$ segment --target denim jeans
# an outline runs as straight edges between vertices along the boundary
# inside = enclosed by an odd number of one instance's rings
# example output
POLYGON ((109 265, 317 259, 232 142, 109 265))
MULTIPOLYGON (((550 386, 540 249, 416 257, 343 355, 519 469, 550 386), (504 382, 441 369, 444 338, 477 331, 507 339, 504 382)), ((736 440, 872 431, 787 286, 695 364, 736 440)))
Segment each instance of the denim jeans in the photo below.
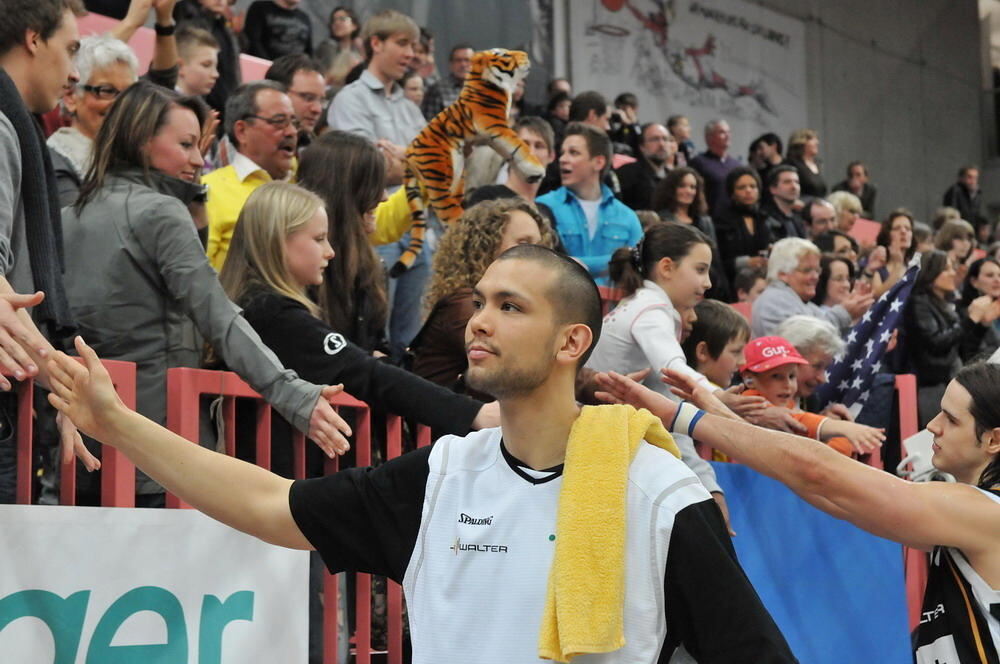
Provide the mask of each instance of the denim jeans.
MULTIPOLYGON (((388 279, 388 299, 389 305, 388 334, 392 359, 398 363, 402 358, 405 350, 422 327, 423 301, 431 272, 432 260, 438 234, 439 222, 430 218, 423 250, 409 270, 397 278, 388 279)), ((406 233, 398 242, 377 247, 376 250, 383 260, 387 269, 392 267, 409 244, 410 234, 406 233)))

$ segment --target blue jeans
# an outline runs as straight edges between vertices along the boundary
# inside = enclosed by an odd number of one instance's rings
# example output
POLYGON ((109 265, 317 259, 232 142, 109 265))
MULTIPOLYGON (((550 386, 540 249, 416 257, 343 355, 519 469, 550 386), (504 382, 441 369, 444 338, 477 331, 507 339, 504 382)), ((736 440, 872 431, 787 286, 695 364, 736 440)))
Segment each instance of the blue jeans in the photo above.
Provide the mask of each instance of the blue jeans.
MULTIPOLYGON (((396 363, 402 359, 405 350, 422 327, 423 301, 431 272, 432 260, 440 223, 433 219, 429 219, 427 233, 423 250, 409 270, 399 277, 390 279, 388 283, 388 301, 389 305, 388 334, 391 356, 396 363)), ((377 247, 376 250, 383 260, 387 269, 392 267, 409 244, 410 234, 406 233, 398 242, 377 247)))

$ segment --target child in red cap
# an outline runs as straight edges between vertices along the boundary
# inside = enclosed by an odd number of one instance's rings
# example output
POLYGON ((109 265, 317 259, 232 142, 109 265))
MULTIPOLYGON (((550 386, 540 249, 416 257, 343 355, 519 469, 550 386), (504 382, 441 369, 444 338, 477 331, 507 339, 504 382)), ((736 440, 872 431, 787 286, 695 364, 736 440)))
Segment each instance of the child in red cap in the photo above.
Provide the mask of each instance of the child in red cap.
POLYGON ((797 384, 797 365, 808 363, 786 339, 776 336, 764 336, 750 341, 744 349, 746 362, 740 369, 744 381, 749 389, 743 391, 745 396, 764 396, 771 404, 790 408, 792 416, 807 428, 807 437, 822 441, 846 456, 852 456, 853 452, 865 453, 881 444, 884 437, 882 430, 853 422, 833 419, 800 410, 796 404, 797 384))

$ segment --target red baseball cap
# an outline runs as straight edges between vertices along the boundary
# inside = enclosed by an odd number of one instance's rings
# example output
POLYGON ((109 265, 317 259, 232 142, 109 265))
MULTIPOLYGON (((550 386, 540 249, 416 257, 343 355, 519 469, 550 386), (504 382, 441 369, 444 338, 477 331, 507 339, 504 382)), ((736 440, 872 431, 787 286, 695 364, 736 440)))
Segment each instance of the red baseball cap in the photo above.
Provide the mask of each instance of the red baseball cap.
POLYGON ((779 336, 766 336, 751 340, 744 349, 746 363, 740 367, 740 371, 747 370, 756 373, 760 373, 785 364, 808 364, 789 341, 779 336))

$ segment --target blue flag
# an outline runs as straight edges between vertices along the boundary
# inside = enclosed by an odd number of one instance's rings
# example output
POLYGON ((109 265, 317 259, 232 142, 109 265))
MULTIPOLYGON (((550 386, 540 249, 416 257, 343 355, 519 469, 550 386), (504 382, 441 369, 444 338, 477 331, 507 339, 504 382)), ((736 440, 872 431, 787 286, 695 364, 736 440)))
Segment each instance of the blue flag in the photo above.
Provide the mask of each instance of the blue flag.
POLYGON ((913 288, 919 269, 920 254, 916 254, 904 275, 893 287, 878 298, 848 334, 844 351, 828 369, 828 382, 820 386, 816 392, 821 409, 831 402, 842 403, 849 408, 856 405, 858 411, 867 399, 874 376, 880 372, 887 345, 900 322, 908 298, 913 288))

